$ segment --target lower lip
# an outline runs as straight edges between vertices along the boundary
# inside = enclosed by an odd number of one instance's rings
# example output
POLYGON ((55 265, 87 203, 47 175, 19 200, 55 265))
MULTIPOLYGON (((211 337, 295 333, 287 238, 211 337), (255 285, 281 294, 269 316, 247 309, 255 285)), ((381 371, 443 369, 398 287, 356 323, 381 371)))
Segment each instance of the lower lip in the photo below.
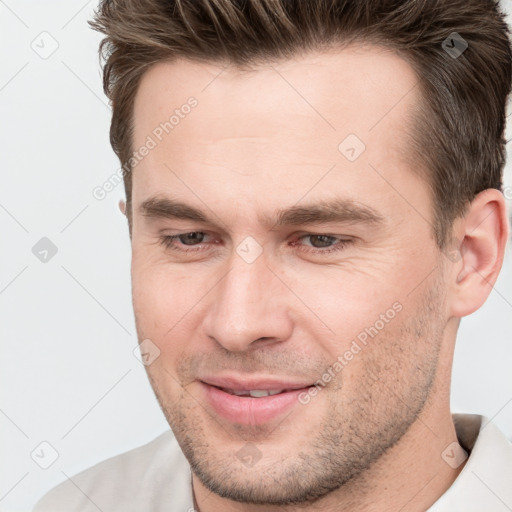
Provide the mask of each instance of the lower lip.
POLYGON ((242 397, 230 394, 216 387, 200 382, 208 401, 216 412, 228 420, 235 423, 247 425, 256 425, 266 423, 278 417, 293 407, 293 405, 299 403, 298 397, 302 393, 308 391, 308 387, 285 392, 270 396, 256 398, 250 397, 242 397))

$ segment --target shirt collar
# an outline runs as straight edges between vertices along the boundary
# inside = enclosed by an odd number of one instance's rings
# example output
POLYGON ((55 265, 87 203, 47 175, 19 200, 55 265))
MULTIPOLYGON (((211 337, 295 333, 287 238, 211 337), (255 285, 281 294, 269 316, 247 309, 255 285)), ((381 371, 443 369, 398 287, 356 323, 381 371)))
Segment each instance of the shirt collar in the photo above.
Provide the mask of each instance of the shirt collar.
POLYGON ((449 489, 429 508, 427 512, 480 512, 484 510, 501 511, 512 511, 512 445, 500 430, 486 418, 480 415, 454 414, 453 419, 459 443, 468 453, 469 457, 460 473, 449 489))

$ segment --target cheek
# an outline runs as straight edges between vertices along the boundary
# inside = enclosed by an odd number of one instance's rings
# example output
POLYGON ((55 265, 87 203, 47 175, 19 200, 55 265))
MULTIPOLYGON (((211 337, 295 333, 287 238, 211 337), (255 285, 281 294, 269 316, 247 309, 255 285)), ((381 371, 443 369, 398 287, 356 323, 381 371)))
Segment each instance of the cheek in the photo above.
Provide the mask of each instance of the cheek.
POLYGON ((167 265, 152 261, 142 256, 132 258, 132 289, 133 303, 139 334, 156 340, 161 341, 178 327, 181 319, 189 316, 205 291, 204 287, 194 277, 172 269, 167 265))
POLYGON ((145 368, 153 387, 162 406, 169 402, 171 396, 174 403, 183 391, 174 375, 174 369, 180 356, 187 351, 187 346, 191 337, 190 333, 194 328, 191 322, 195 321, 193 304, 198 300, 192 292, 197 293, 197 287, 189 284, 184 278, 164 270, 163 266, 147 264, 142 258, 140 263, 134 259, 132 263, 132 294, 137 333, 139 341, 148 339, 158 347, 159 357, 145 368))
POLYGON ((305 332, 328 352, 331 358, 336 358, 350 348, 351 343, 356 339, 363 343, 377 334, 390 330, 403 309, 406 295, 395 277, 385 272, 364 273, 332 269, 328 272, 317 272, 315 278, 304 279, 304 275, 298 271, 294 276, 288 275, 288 283, 295 296, 290 295, 290 305, 294 304, 290 314, 294 314, 293 322, 305 332))

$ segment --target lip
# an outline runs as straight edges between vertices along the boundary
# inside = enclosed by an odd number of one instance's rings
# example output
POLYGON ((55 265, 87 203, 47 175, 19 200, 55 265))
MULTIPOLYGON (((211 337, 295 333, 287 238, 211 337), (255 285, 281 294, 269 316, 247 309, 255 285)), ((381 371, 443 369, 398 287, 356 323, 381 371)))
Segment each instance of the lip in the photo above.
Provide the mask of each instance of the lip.
POLYGON ((229 389, 233 389, 243 391, 255 390, 296 389, 303 389, 314 384, 311 382, 303 382, 265 377, 261 378, 238 378, 234 376, 213 376, 200 379, 203 382, 209 385, 229 389))
POLYGON ((216 413, 231 422, 246 425, 258 425, 266 423, 281 416, 299 403, 298 398, 300 394, 308 389, 312 384, 265 378, 259 379, 238 379, 231 377, 213 377, 198 381, 207 401, 216 413), (257 398, 233 395, 219 388, 231 389, 239 391, 260 390, 274 390, 285 389, 285 392, 269 396, 257 398))

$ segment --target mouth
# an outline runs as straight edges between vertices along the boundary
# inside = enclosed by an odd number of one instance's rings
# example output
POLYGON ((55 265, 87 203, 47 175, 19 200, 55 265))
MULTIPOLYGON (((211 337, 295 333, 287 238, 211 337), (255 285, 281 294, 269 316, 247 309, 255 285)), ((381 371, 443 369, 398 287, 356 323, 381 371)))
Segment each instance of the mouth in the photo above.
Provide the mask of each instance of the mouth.
POLYGON ((294 391, 294 389, 263 390, 259 389, 251 390, 238 390, 219 387, 217 388, 227 393, 234 395, 244 397, 260 398, 269 396, 273 396, 279 394, 294 391))
POLYGON ((233 379, 210 379, 202 381, 198 381, 207 403, 215 413, 232 423, 247 425, 261 425, 284 416, 285 412, 289 412, 295 407, 302 406, 299 401, 299 395, 308 391, 313 384, 292 383, 263 381, 244 382, 233 379))

